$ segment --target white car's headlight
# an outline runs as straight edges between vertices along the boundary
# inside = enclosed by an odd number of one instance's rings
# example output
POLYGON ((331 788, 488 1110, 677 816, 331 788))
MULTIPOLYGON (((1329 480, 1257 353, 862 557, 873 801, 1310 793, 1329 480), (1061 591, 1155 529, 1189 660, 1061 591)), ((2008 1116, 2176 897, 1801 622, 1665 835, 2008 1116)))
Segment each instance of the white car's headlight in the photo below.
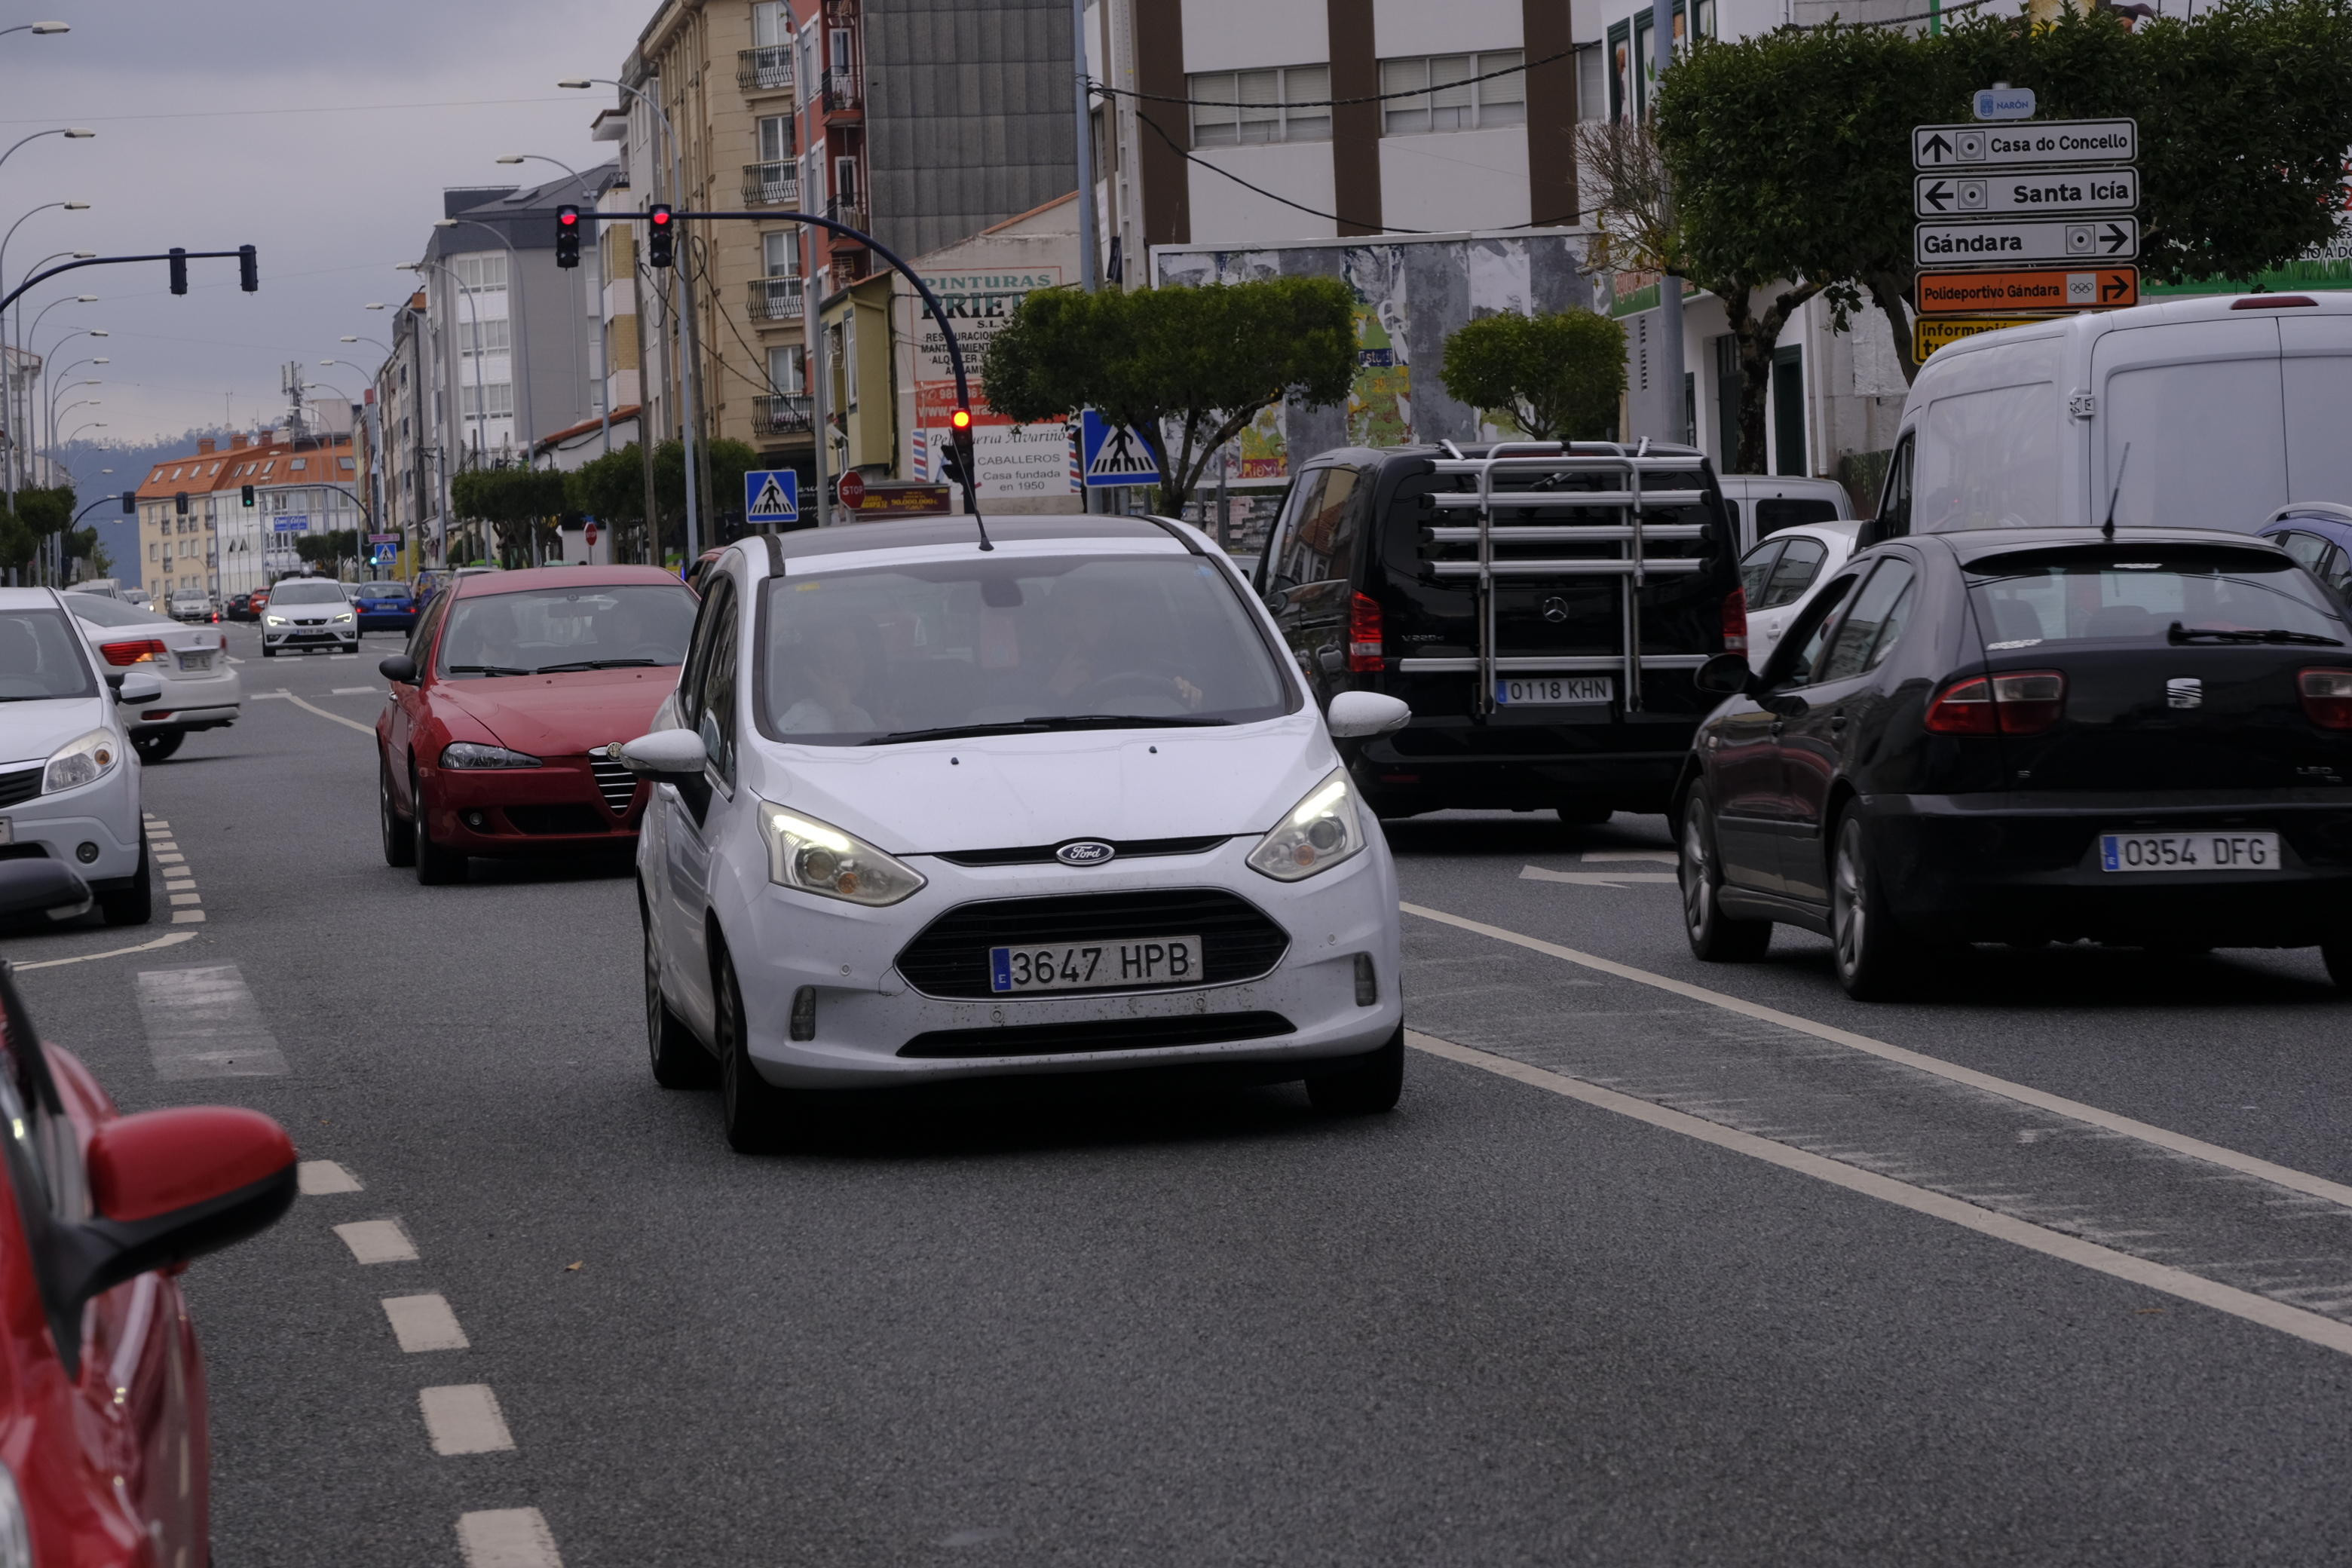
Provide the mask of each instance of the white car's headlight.
POLYGON ((0 1568, 35 1568, 26 1513, 13 1474, 5 1464, 0 1464, 0 1568))
POLYGON ((270 626, 283 626, 288 624, 287 618, 281 616, 272 614, 265 616, 265 624, 270 626))
POLYGON ((1295 881, 1321 873, 1361 852, 1367 841, 1349 777, 1343 768, 1333 772, 1295 806, 1273 830, 1269 831, 1247 857, 1247 863, 1256 871, 1279 880, 1295 881))
POLYGON ((486 769, 535 767, 545 765, 539 757, 500 747, 469 742, 453 742, 444 747, 439 759, 440 767, 454 769, 486 769))
POLYGON ((115 766, 121 755, 121 746, 112 731, 99 729, 86 733, 55 752, 47 761, 43 782, 44 793, 55 793, 84 786, 97 781, 115 766))
POLYGON ((356 618, 352 612, 346 611, 338 613, 332 617, 333 622, 338 624, 353 622, 356 618))
POLYGON ((761 801, 758 810, 759 826, 769 850, 771 880, 777 885, 869 906, 888 906, 907 899, 926 885, 926 879, 898 859, 841 830, 761 801))

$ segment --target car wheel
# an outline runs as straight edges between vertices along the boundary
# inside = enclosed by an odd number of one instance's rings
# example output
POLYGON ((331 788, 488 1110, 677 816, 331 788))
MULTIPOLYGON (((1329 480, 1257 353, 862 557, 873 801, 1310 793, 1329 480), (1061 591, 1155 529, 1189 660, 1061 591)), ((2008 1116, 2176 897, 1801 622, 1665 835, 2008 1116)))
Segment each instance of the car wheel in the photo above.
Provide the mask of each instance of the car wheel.
POLYGON ((1922 947, 1898 926, 1885 907, 1880 884, 1868 857, 1863 822, 1858 812, 1848 812, 1838 826, 1832 880, 1832 931, 1834 962, 1839 980, 1851 996, 1864 1001, 1894 1000, 1907 994, 1918 983, 1922 947))
POLYGON ((673 1089, 698 1089, 710 1088, 719 1079, 719 1065, 667 1005, 661 990, 658 955, 650 924, 650 913, 640 897, 640 910, 644 931, 644 971, 646 1029, 653 1079, 662 1088, 673 1089))
POLYGON ((715 952, 713 965, 714 1032, 719 1057, 724 1135, 731 1149, 741 1153, 773 1152, 787 1144, 793 1132, 796 1096, 766 1082, 748 1056, 748 1037, 740 989, 730 956, 721 948, 715 952))
POLYGON ((142 829, 139 857, 131 885, 125 889, 99 895, 97 900, 104 922, 110 926, 143 925, 151 921, 152 910, 152 886, 150 870, 149 852, 142 829))
POLYGON ((2352 926, 2332 931, 2320 944, 2321 954, 2331 981, 2340 989, 2352 993, 2352 926))
POLYGON ((274 658, 278 653, 278 648, 265 643, 261 650, 262 657, 266 658, 274 658))
POLYGON ((418 883, 429 886, 462 883, 467 878, 467 858, 462 852, 438 844, 431 835, 428 813, 417 774, 412 768, 411 779, 414 865, 418 883))
POLYGON ((1706 963, 1751 963, 1766 955, 1774 928, 1770 921, 1740 919, 1725 914, 1720 906, 1721 872, 1712 816, 1704 791, 1694 788, 1685 803, 1682 818, 1682 841, 1677 873, 1682 896, 1686 939, 1695 956, 1706 963))
POLYGON ((1307 1078, 1306 1087, 1309 1103, 1318 1111, 1329 1116, 1354 1116, 1383 1113, 1394 1109, 1401 1096, 1405 1044, 1402 1021, 1386 1043, 1345 1069, 1307 1078))
POLYGON ((414 822, 400 816, 395 805, 388 766, 380 760, 379 774, 380 826, 383 853, 387 865, 396 868, 413 867, 415 859, 415 827, 414 822))
POLYGON ((134 750, 143 763, 158 763, 169 758, 179 750, 185 737, 184 731, 141 731, 132 735, 131 740, 134 750))

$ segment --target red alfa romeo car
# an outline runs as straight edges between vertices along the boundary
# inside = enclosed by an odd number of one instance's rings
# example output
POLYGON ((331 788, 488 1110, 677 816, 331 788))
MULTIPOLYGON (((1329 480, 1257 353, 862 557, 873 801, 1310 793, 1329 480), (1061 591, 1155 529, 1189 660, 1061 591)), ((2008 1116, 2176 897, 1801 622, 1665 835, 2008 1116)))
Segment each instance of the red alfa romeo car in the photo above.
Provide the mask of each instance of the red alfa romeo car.
MULTIPOLYGON (((68 1053, 40 1043, 6 966, 0 963, 0 1563, 96 1568, 156 1568, 209 1563, 207 1403, 202 1359, 176 1277, 186 1261, 255 1234, 286 1213, 297 1193, 296 1150, 277 1122, 250 1110, 184 1107, 122 1117, 88 1070, 68 1053)), ((70 868, 54 860, 0 860, 0 922, 87 908, 90 893, 70 868)))
POLYGON ((470 856, 560 855, 634 845, 644 798, 636 774, 589 751, 646 733, 656 710, 675 686, 698 602, 677 578, 655 567, 549 568, 457 575, 421 616, 406 652, 380 662, 394 696, 378 721, 381 834, 387 864, 414 868, 421 883, 462 881, 470 856))

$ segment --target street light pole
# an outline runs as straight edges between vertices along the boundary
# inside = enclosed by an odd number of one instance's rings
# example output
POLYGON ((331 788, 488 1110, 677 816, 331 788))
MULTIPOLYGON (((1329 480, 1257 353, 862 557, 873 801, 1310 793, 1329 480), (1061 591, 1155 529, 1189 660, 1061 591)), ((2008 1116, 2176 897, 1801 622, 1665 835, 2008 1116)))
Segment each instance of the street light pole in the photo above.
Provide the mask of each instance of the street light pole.
MULTIPOLYGON (((399 265, 401 268, 420 271, 429 268, 439 270, 453 288, 466 296, 474 345, 473 360, 477 398, 477 428, 476 449, 478 455, 486 445, 487 398, 483 387, 478 310, 472 298, 473 290, 462 282, 446 264, 427 260, 399 265)), ((454 504, 449 464, 445 451, 442 466, 445 565, 447 535, 454 520, 454 504)), ((450 377, 453 391, 457 390, 457 378, 453 370, 450 377)))

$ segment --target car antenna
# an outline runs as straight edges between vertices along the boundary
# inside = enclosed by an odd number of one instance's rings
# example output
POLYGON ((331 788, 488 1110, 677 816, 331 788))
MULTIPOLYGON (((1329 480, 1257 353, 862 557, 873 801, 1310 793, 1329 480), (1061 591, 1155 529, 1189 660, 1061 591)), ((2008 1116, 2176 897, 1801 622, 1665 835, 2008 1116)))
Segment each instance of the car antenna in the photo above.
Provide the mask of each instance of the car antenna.
POLYGON ((2132 445, 2127 442, 2119 459, 2114 488, 2111 491, 2110 501, 2102 527, 2103 535, 2111 542, 2115 534, 2116 508, 2124 476, 2132 445))

